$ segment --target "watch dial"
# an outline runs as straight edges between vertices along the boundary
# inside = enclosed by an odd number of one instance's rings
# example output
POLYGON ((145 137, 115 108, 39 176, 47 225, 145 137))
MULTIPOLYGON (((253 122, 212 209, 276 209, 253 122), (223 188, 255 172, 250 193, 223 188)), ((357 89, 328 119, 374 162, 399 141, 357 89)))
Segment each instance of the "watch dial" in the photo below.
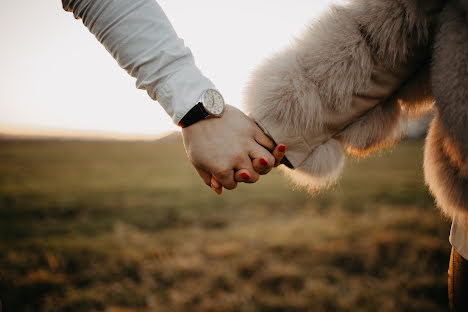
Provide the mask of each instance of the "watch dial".
POLYGON ((213 90, 209 90, 205 93, 204 100, 204 104, 209 113, 214 115, 218 115, 222 113, 224 108, 224 101, 221 95, 217 91, 213 90))

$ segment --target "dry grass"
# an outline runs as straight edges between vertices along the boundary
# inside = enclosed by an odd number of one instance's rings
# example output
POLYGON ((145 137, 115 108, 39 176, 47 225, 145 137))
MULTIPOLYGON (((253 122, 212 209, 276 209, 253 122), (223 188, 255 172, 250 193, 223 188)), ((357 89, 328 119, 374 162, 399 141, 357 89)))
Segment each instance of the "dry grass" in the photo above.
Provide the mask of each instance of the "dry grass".
POLYGON ((446 311, 446 274, 450 247, 447 240, 449 224, 440 217, 423 183, 421 166, 422 142, 405 142, 392 152, 358 162, 350 161, 340 184, 332 189, 313 196, 291 189, 287 181, 277 173, 272 173, 253 186, 242 186, 219 197, 202 184, 186 159, 180 142, 63 142, 43 141, 21 142, 5 141, 0 143, 0 297, 6 311, 292 311, 446 311))

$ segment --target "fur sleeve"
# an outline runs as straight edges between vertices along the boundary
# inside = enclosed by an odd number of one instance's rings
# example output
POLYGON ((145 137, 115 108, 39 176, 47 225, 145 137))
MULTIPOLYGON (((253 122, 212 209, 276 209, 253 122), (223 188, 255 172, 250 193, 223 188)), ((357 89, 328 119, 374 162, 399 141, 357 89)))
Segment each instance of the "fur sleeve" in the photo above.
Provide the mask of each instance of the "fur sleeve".
POLYGON ((456 8, 452 3, 447 5, 442 14, 440 28, 435 39, 432 72, 432 86, 438 114, 432 124, 426 141, 424 165, 426 181, 435 197, 438 204, 446 215, 453 217, 457 215, 468 216, 468 59, 468 30, 467 21, 463 15, 463 11, 456 8))
POLYGON ((343 164, 345 150, 354 154, 361 154, 379 146, 390 144, 399 137, 400 123, 415 111, 416 105, 425 106, 431 102, 427 86, 427 67, 430 50, 430 29, 443 1, 432 1, 404 0, 398 1, 376 0, 354 0, 342 6, 331 6, 328 12, 313 22, 304 34, 290 47, 268 59, 253 74, 245 92, 246 108, 263 129, 276 141, 287 145, 286 157, 296 169, 288 172, 297 183, 314 189, 334 182, 340 174, 343 164))

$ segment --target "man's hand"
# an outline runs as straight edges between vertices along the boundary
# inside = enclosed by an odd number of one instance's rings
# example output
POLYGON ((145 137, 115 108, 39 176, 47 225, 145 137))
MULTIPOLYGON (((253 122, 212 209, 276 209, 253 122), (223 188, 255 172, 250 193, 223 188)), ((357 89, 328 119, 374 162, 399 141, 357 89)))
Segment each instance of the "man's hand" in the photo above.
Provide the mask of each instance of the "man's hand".
POLYGON ((262 174, 271 170, 277 161, 269 151, 275 149, 275 144, 254 122, 239 110, 226 104, 224 115, 220 118, 211 118, 200 121, 188 127, 182 129, 184 144, 189 158, 200 176, 207 185, 211 187, 213 178, 226 189, 233 190, 237 185, 237 181, 253 183, 259 179, 259 174, 254 168, 253 163, 262 174))

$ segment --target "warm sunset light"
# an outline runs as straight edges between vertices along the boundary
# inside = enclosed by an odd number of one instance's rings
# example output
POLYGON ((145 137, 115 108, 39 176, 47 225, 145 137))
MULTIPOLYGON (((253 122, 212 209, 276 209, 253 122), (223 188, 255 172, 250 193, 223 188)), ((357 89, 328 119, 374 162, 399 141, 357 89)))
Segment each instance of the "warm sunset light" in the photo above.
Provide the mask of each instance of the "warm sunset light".
POLYGON ((0 1, 0 72, 0 311, 30 312, 163 312, 380 311, 468 312, 468 88, 468 0, 370 0, 70 0, 14 1, 0 1))
MULTIPOLYGON (((24 3, 9 1, 0 3, 0 26, 3 31, 3 43, 0 52, 0 64, 2 71, 0 78, 0 133, 70 135, 96 134, 100 136, 155 136, 178 129, 159 105, 151 100, 146 93, 135 88, 135 80, 122 70, 107 52, 78 20, 62 9, 60 0, 46 1, 30 1, 25 9, 24 3)), ((204 0, 200 1, 162 0, 158 3, 163 7, 179 35, 193 51, 198 65, 202 70, 217 86, 230 104, 240 107, 243 87, 254 66, 271 53, 287 44, 304 28, 307 22, 323 10, 328 1, 308 1, 304 0, 282 1, 224 1, 204 0)))

